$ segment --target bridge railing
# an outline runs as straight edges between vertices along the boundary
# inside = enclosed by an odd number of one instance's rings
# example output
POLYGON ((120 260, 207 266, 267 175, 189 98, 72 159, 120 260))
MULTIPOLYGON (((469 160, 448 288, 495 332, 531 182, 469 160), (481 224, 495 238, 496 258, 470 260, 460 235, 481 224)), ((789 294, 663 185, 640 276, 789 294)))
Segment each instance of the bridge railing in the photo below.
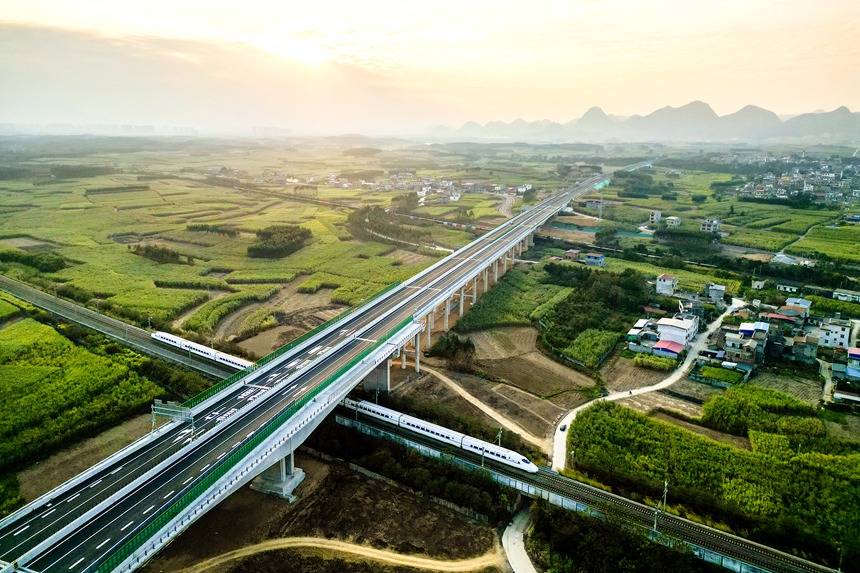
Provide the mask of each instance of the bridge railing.
POLYGON ((400 331, 414 321, 410 316, 369 347, 345 364, 306 394, 266 422, 249 438, 231 454, 215 464, 204 474, 187 487, 175 502, 153 514, 148 520, 140 524, 139 530, 130 540, 99 562, 95 563, 88 570, 100 573, 108 573, 112 572, 180 513, 191 505, 209 489, 267 439, 303 407, 400 331))
POLYGON ((314 336, 351 315, 358 309, 400 285, 401 281, 396 281, 361 302, 347 309, 336 316, 297 338, 261 359, 252 366, 233 374, 183 403, 183 407, 192 408, 202 403, 248 375, 257 369, 273 361, 314 336))

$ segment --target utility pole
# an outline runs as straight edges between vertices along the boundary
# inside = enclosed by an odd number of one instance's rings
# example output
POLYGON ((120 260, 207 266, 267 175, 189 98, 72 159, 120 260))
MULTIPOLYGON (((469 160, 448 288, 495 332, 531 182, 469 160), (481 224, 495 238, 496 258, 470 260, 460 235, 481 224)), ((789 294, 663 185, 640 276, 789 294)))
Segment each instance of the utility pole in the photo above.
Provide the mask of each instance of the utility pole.
POLYGON ((837 571, 837 573, 841 573, 841 567, 843 559, 843 547, 842 543, 839 543, 839 561, 837 571))
POLYGON ((500 428, 497 434, 497 439, 496 437, 499 446, 501 447, 501 441, 503 430, 503 428, 500 428))

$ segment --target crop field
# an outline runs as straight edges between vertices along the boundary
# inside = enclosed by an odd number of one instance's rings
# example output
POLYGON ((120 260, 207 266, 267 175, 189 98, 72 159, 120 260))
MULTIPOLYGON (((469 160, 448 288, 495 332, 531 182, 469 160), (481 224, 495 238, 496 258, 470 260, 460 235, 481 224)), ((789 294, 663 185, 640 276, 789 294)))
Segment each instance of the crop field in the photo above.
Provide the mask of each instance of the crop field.
POLYGON ((133 371, 124 363, 107 356, 101 356, 75 345, 52 328, 28 318, 0 329, 0 441, 0 472, 24 462, 30 462, 51 449, 96 428, 123 418, 163 393, 162 389, 133 371))
POLYGON ((788 253, 804 256, 824 256, 839 259, 846 259, 852 261, 860 261, 860 228, 852 226, 846 226, 834 228, 819 226, 810 230, 805 237, 787 249, 788 253))

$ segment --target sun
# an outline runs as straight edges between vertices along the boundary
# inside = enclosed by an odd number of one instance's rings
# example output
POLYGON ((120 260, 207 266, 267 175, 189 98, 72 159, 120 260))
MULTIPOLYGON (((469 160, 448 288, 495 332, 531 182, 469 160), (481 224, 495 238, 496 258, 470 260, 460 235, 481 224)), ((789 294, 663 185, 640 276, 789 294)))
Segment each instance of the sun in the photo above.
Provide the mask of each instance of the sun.
POLYGON ((259 48, 281 58, 302 63, 307 65, 316 66, 328 61, 326 50, 314 41, 292 37, 288 33, 255 38, 250 42, 259 48))

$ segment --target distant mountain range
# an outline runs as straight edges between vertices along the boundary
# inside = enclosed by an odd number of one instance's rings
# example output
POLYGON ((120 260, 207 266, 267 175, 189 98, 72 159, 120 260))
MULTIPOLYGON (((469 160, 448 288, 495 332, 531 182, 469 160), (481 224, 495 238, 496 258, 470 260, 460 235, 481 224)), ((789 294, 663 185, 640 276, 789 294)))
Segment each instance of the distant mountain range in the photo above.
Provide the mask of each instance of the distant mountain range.
POLYGON ((845 142, 860 141, 860 113, 853 113, 845 106, 829 112, 808 113, 792 117, 784 121, 772 111, 749 105, 732 114, 719 117, 707 103, 695 101, 680 107, 664 107, 644 116, 635 115, 627 118, 608 115, 599 107, 590 108, 581 118, 563 124, 547 120, 527 122, 519 118, 510 123, 495 121, 482 125, 469 121, 455 131, 444 127, 434 129, 432 134, 438 137, 495 140, 543 140, 552 141, 572 139, 598 141, 626 140, 673 141, 758 141, 772 139, 810 139, 845 142))

